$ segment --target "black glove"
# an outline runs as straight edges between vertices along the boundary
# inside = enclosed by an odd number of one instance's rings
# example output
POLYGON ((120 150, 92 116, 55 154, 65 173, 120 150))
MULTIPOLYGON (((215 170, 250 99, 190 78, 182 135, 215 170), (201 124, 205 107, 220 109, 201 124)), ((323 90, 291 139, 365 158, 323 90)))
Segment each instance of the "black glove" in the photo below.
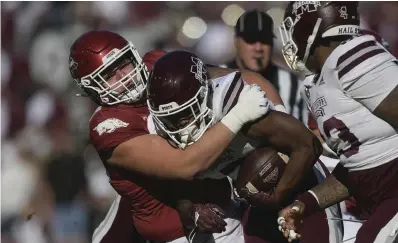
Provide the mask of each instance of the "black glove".
POLYGON ((185 200, 178 202, 177 207, 182 223, 187 229, 192 229, 196 228, 197 232, 208 233, 220 233, 226 230, 225 227, 227 224, 223 219, 226 214, 223 209, 218 206, 214 204, 193 204, 191 201, 185 200))

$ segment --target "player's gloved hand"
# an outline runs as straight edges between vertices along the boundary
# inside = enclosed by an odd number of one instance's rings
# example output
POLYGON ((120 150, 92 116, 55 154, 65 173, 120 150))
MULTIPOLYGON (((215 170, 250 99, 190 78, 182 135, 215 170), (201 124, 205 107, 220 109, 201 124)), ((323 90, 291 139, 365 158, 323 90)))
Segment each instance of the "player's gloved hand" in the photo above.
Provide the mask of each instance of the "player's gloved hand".
POLYGON ((237 104, 225 115, 221 121, 224 125, 228 127, 232 132, 236 134, 241 128, 245 123, 253 121, 263 116, 268 112, 270 108, 270 104, 265 92, 261 90, 260 86, 254 84, 252 85, 245 84, 240 94, 237 104))
POLYGON ((278 209, 279 205, 279 201, 278 197, 274 192, 274 191, 265 192, 261 191, 257 192, 253 192, 247 189, 248 188, 244 188, 240 190, 239 195, 240 197, 245 199, 248 203, 250 205, 256 207, 265 207, 271 209, 278 209))
POLYGON ((223 209, 218 206, 214 204, 193 204, 191 201, 185 200, 178 203, 177 209, 180 215, 180 218, 184 226, 188 229, 192 229, 196 228, 198 232, 207 233, 220 233, 226 230, 225 228, 227 224, 223 219, 226 215, 223 209))
POLYGON ((301 238, 301 235, 296 233, 298 228, 302 223, 303 222, 305 205, 301 202, 296 200, 294 203, 283 209, 279 212, 279 216, 277 220, 279 226, 278 227, 279 231, 283 232, 284 237, 288 239, 289 242, 301 238))

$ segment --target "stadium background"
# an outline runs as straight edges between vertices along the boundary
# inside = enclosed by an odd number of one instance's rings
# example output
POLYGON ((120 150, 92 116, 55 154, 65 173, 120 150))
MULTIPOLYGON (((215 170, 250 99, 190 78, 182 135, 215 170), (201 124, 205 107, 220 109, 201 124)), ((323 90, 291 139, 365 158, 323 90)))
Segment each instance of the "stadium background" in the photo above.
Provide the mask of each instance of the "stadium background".
MULTIPOLYGON (((222 64, 234 57, 233 26, 242 12, 254 8, 267 11, 274 19, 275 27, 279 26, 287 2, 1 2, 1 239, 3 243, 13 242, 22 243, 53 243, 55 230, 64 230, 66 242, 73 237, 73 242, 89 242, 93 230, 103 218, 115 194, 108 184, 106 173, 96 153, 87 140, 87 122, 95 107, 89 100, 74 96, 78 91, 69 74, 68 67, 69 47, 78 36, 92 28, 114 30, 134 43, 141 55, 154 48, 169 50, 184 49, 193 51, 207 63, 222 64), (70 221, 74 222, 68 225, 62 222, 70 221)), ((360 7, 362 27, 376 31, 388 42, 394 55, 398 56, 398 2, 361 2, 360 7)), ((286 67, 280 53, 279 33, 275 30, 277 38, 274 50, 274 62, 286 67)))

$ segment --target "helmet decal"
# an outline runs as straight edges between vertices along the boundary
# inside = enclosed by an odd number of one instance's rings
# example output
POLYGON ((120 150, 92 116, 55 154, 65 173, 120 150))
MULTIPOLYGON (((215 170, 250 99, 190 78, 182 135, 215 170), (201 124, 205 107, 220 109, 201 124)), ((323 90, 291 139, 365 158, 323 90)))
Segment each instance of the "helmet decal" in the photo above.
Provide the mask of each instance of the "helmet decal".
POLYGON ((207 70, 202 61, 199 59, 195 57, 192 57, 192 62, 195 64, 191 66, 191 73, 195 74, 195 78, 202 83, 204 83, 205 82, 207 78, 206 76, 207 70))
POLYGON ((348 19, 347 7, 345 6, 341 6, 339 11, 340 15, 340 17, 344 19, 348 19))
POLYGON ((147 101, 149 109, 157 128, 182 149, 197 141, 212 124, 214 119, 211 108, 208 105, 209 94, 208 75, 206 65, 195 54, 185 51, 174 51, 166 54, 156 61, 148 81, 147 90, 148 99, 147 101))
POLYGON ((300 18, 303 13, 306 12, 314 12, 318 10, 318 7, 322 6, 320 1, 298 1, 293 4, 292 10, 292 14, 296 16, 296 18, 300 18))

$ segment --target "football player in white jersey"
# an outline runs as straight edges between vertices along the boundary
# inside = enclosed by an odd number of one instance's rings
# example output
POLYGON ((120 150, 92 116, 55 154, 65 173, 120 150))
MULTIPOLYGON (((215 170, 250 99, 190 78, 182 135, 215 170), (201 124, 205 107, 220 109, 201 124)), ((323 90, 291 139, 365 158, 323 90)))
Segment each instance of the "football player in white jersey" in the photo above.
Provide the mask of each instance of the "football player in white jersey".
MULTIPOLYGON (((240 94, 246 87, 240 72, 231 72, 225 69, 207 67, 199 58, 190 52, 182 51, 175 51, 166 54, 156 61, 148 80, 147 89, 147 101, 150 112, 148 119, 148 126, 151 133, 160 135, 165 138, 176 147, 185 148, 200 141, 203 133, 219 121, 225 119, 225 115, 232 109, 251 109, 251 103, 244 106, 236 105, 240 94)), ((285 200, 291 198, 293 191, 301 184, 304 175, 308 176, 321 151, 310 151, 307 147, 311 147, 316 150, 321 148, 319 140, 294 117, 277 111, 270 111, 266 116, 249 126, 237 131, 235 138, 213 166, 203 173, 197 175, 196 178, 222 178, 229 176, 234 179, 242 157, 257 147, 266 146, 271 146, 280 151, 289 155, 290 159, 285 171, 276 187, 273 191, 255 194, 262 198, 254 199, 257 203, 269 208, 277 207, 285 200), (307 143, 312 140, 316 145, 301 145, 302 139, 307 140, 302 142, 307 143), (303 166, 308 168, 299 168, 303 166)), ((225 220, 228 224, 225 231, 220 234, 206 235, 200 234, 195 236, 194 240, 213 236, 215 242, 238 242, 242 229, 239 216, 233 216, 229 215, 225 220)), ((336 227, 329 227, 324 216, 319 218, 324 221, 326 230, 321 241, 308 240, 302 242, 329 242, 329 233, 334 238, 341 239, 342 232, 336 227)), ((336 217, 339 212, 338 206, 328 212, 336 217)), ((317 173, 324 174, 320 163, 316 163, 317 173)), ((311 224, 322 228, 323 221, 311 224)), ((230 116, 226 119, 236 119, 230 116)))
POLYGON ((288 4, 280 30, 283 44, 282 52, 288 65, 294 70, 309 75, 316 75, 306 79, 302 95, 317 123, 320 132, 329 147, 337 153, 341 162, 330 176, 322 184, 299 196, 296 202, 281 211, 279 222, 286 237, 295 238, 289 233, 298 228, 302 218, 310 215, 316 210, 330 206, 352 196, 356 199, 357 203, 370 215, 357 234, 356 242, 392 242, 397 235, 398 215, 398 138, 398 61, 371 35, 360 35, 358 7, 358 2, 331 2, 299 1, 288 4))

